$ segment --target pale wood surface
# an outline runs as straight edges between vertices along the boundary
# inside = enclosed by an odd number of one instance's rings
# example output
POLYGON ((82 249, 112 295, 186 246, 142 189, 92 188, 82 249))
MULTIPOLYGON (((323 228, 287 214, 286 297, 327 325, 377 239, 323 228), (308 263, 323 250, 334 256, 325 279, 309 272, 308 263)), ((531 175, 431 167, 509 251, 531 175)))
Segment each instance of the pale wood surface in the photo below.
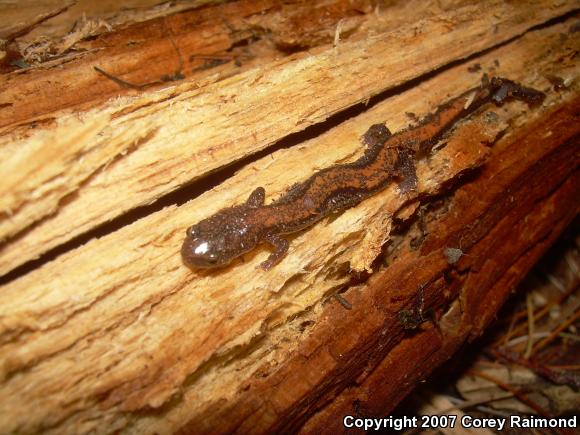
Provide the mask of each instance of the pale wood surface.
MULTIPOLYGON (((299 427, 305 421, 304 431, 330 429, 341 412, 352 412, 352 401, 384 391, 384 403, 393 404, 423 375, 450 356, 469 334, 477 335, 494 314, 510 288, 574 214, 574 206, 557 215, 578 179, 564 181, 577 156, 577 122, 569 123, 578 104, 578 65, 573 56, 580 44, 568 32, 573 19, 525 34, 501 47, 447 69, 372 106, 313 139, 273 153, 251 163, 213 189, 183 205, 166 207, 118 230, 80 246, 0 287, 0 398, 0 425, 4 431, 69 433, 96 432, 170 433, 180 429, 224 432, 233 428, 267 430, 299 427), (419 163, 419 192, 403 198, 394 186, 342 214, 291 238, 290 255, 277 267, 267 273, 255 268, 269 253, 262 247, 222 271, 194 273, 183 266, 178 253, 186 226, 226 206, 244 201, 255 186, 264 186, 270 201, 317 169, 357 158, 363 150, 359 138, 371 124, 385 121, 393 132, 410 124, 408 113, 424 116, 446 100, 479 83, 483 72, 505 76, 549 92, 543 107, 531 110, 518 102, 492 108, 460 126, 445 147, 419 163), (443 338, 432 328, 386 353, 404 337, 395 313, 411 301, 418 283, 447 266, 441 250, 450 244, 469 251, 475 273, 466 275, 472 294, 461 294, 459 284, 428 294, 430 305, 452 307, 442 322, 443 338), (484 165, 478 182, 457 192, 455 211, 439 221, 419 251, 403 252, 386 267, 372 264, 391 235, 394 216, 411 216, 419 193, 423 199, 450 191, 450 181, 462 184, 464 174, 484 165), (491 185, 518 188, 517 177, 546 162, 555 149, 567 157, 542 199, 524 214, 501 221, 505 209, 493 213, 491 185), (375 272, 368 283, 350 287, 346 296, 355 308, 349 312, 327 296, 351 281, 349 269, 375 272), (508 247, 495 245, 478 232, 494 230, 491 236, 505 241, 511 229, 527 241, 508 247), (545 76, 562 77, 569 86, 556 93, 545 76), (459 320, 452 317, 464 298, 470 298, 470 307, 459 320), (476 324, 466 315, 484 306, 486 310, 476 324), (514 261, 498 267, 493 256, 498 253, 514 261), (501 222, 495 226, 479 216, 482 210, 501 222), (411 360, 421 368, 414 372, 408 367, 411 360), (316 408, 331 401, 323 411, 315 415, 316 408), (529 128, 538 142, 524 135, 529 128), (467 70, 478 62, 482 71, 467 70), (557 124, 560 107, 566 113, 557 124), (412 371, 407 383, 398 381, 412 371)), ((251 70, 217 83, 187 83, 136 97, 126 97, 91 112, 62 114, 53 125, 24 140, 4 135, 3 157, 10 157, 17 178, 2 177, 2 206, 15 212, 2 230, 5 238, 40 220, 20 237, 4 245, 1 263, 5 271, 117 215, 168 192, 385 89, 505 39, 572 7, 567 3, 538 9, 523 1, 500 12, 464 6, 445 18, 427 20, 419 26, 326 47, 311 55, 294 55, 259 70, 251 70), (41 150, 52 150, 60 142, 60 154, 46 162, 41 150), (483 24, 468 21, 477 14, 483 24)))
MULTIPOLYGON (((566 23, 534 31, 498 49, 447 70, 398 95, 389 98, 313 140, 267 156, 247 166, 221 185, 180 207, 171 206, 68 253, 1 288, 0 301, 2 380, 0 396, 12 399, 0 402, 1 425, 8 431, 34 431, 42 428, 59 433, 123 429, 134 432, 172 432, 225 399, 233 404, 253 373, 280 371, 289 355, 302 343, 301 319, 332 329, 324 303, 328 293, 350 280, 345 263, 357 270, 367 270, 389 236, 393 216, 410 198, 402 198, 394 186, 337 217, 292 238, 291 252, 280 266, 267 273, 255 268, 269 253, 261 248, 225 270, 209 273, 193 273, 182 266, 178 253, 185 227, 227 204, 241 203, 255 186, 264 186, 269 199, 276 198, 290 185, 318 169, 361 155, 360 135, 372 124, 386 120, 393 132, 410 124, 405 111, 423 116, 444 101, 478 83, 482 72, 470 73, 466 66, 476 62, 485 70, 543 89, 551 87, 544 75, 553 74, 572 79, 578 76, 578 65, 568 59, 579 44, 571 38, 561 42, 570 25, 566 23)), ((433 41, 438 51, 423 42, 412 50, 401 42, 405 38, 353 42, 314 56, 285 60, 265 70, 249 72, 196 91, 188 83, 137 99, 125 100, 98 112, 100 117, 113 117, 112 125, 102 129, 101 147, 95 147, 96 156, 108 160, 112 156, 102 151, 113 136, 116 144, 154 132, 146 142, 84 183, 57 161, 54 165, 71 179, 54 189, 56 197, 72 184, 82 183, 83 214, 70 212, 69 226, 44 223, 38 226, 51 234, 79 231, 171 189, 214 168, 257 149, 361 99, 438 65, 473 50, 485 46, 485 31, 465 23, 466 44, 453 43, 454 32, 433 41), (360 58, 361 53, 376 53, 371 62, 381 58, 381 68, 347 61, 360 58), (239 87, 251 82, 254 93, 240 93, 239 87), (220 128, 196 127, 209 120, 220 128), (389 46, 390 57, 378 56, 389 46), (319 79, 305 83, 307 77, 319 79)), ((492 142, 499 133, 510 135, 552 108, 569 103, 579 91, 574 81, 567 90, 549 93, 543 108, 529 111, 521 102, 490 109, 498 118, 481 116, 462 126, 445 147, 418 165, 421 195, 434 195, 452 178, 484 163, 491 149, 481 141, 492 142)), ((329 354, 320 354, 321 361, 311 360, 307 383, 294 381, 295 388, 262 391, 280 413, 297 403, 309 387, 325 380, 325 369, 339 365, 329 354)), ((90 113, 59 118, 61 126, 82 124, 90 132, 100 118, 90 113)), ((33 248, 23 239, 10 248, 30 257, 33 248)), ((334 309, 335 321, 351 322, 344 313, 334 309)), ((428 34, 441 23, 426 23, 423 29, 428 34)), ((380 321, 373 313, 368 313, 367 322, 380 321)), ((58 175, 45 169, 48 180, 58 175)), ((57 220, 68 214, 61 208, 57 220)))
POLYGON ((59 115, 55 124, 20 140, 9 135, 0 138, 1 173, 25 174, 35 155, 64 144, 71 152, 53 155, 34 176, 21 183, 18 178, 7 177, 0 179, 0 240, 5 240, 0 255, 0 274, 4 274, 21 264, 135 207, 151 203, 163 195, 212 171, 264 148, 294 132, 302 130, 354 104, 450 62, 514 37, 531 27, 570 10, 576 2, 555 2, 551 5, 535 2, 507 3, 499 2, 493 5, 463 5, 427 19, 421 19, 422 9, 416 9, 417 17, 407 26, 385 33, 380 33, 380 14, 367 14, 369 20, 378 20, 371 33, 352 41, 344 41, 338 48, 287 57, 264 68, 253 69, 217 83, 186 82, 151 94, 121 98, 95 110, 59 115), (82 166, 75 163, 70 154, 81 158, 82 166))

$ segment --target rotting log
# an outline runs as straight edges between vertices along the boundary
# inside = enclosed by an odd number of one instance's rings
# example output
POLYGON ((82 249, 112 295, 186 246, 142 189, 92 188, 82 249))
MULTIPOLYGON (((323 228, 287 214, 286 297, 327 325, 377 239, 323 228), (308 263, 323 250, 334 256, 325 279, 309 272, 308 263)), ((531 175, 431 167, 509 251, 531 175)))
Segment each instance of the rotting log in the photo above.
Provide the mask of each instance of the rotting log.
MULTIPOLYGON (((178 188, 232 163, 266 148, 293 133, 300 131, 354 105, 452 62, 516 37, 530 28, 572 10, 576 2, 556 2, 552 4, 531 2, 472 5, 465 3, 426 15, 423 8, 414 8, 415 15, 407 17, 407 25, 403 26, 396 9, 374 10, 364 15, 360 33, 346 38, 335 48, 324 45, 304 50, 222 80, 218 73, 199 80, 195 77, 158 91, 118 98, 88 110, 38 115, 28 107, 44 107, 41 102, 58 100, 64 92, 57 84, 63 82, 76 88, 66 94, 87 94, 103 86, 118 86, 91 69, 100 66, 128 80, 149 82, 150 77, 124 77, 122 63, 114 69, 102 60, 87 56, 67 67, 37 73, 9 75, 2 84, 4 100, 0 102, 9 119, 19 119, 13 112, 18 108, 32 117, 27 124, 20 120, 14 134, 0 137, 2 172, 14 174, 0 180, 0 240, 4 242, 0 254, 0 274, 4 274, 56 247, 134 208, 150 204, 178 188), (30 161, 43 163, 31 172, 30 161), (65 75, 68 67, 74 70, 72 76, 65 75), (79 84, 75 77, 85 78, 79 84)), ((250 28, 275 28, 281 20, 274 15, 270 23, 246 24, 250 28)), ((194 27, 193 34, 205 40, 205 32, 194 27)), ((267 60, 280 53, 278 49, 266 53, 267 60)), ((165 45, 173 53, 173 45, 164 37, 165 45)), ((121 61, 111 53, 111 62, 121 61)), ((329 25, 333 33, 336 29, 331 20, 329 25)), ((175 66, 166 65, 170 74, 175 66)), ((142 66, 151 62, 144 57, 142 66)), ((126 57, 133 62, 131 51, 126 57)), ((228 71, 236 68, 233 62, 228 71)))
POLYGON ((4 130, 3 156, 18 150, 8 168, 31 168, 40 161, 33 174, 3 181, 11 216, 2 227, 4 243, 0 256, 3 273, 134 207, 153 201, 187 183, 383 91, 416 78, 415 83, 379 97, 307 139, 248 163, 221 183, 188 202, 159 209, 4 282, 0 290, 0 423, 5 432, 51 431, 61 433, 104 432, 167 433, 296 430, 333 433, 342 429, 342 415, 384 415, 412 388, 467 341, 482 333, 514 286, 577 213, 580 182, 578 172, 579 42, 569 33, 578 20, 572 16, 526 33, 530 27, 564 15, 573 6, 562 1, 550 8, 523 3, 493 8, 463 3, 455 9, 410 22, 395 32, 381 25, 381 9, 362 15, 363 23, 335 48, 323 37, 319 47, 226 78, 206 77, 201 85, 192 78, 155 92, 144 89, 93 110, 77 106, 73 113, 50 113, 56 124, 39 125, 39 135, 22 138, 24 121, 4 130), (178 254, 185 227, 223 207, 244 201, 254 186, 264 186, 270 200, 317 169, 357 158, 363 150, 358 138, 374 123, 385 121, 393 132, 405 127, 448 99, 479 83, 484 72, 504 76, 547 92, 543 106, 531 109, 519 102, 488 108, 464 122, 429 158, 418 162, 419 190, 403 197, 394 185, 357 206, 292 237, 290 255, 269 273, 255 268, 269 253, 262 247, 224 270, 194 273, 184 267, 178 254), (406 323, 401 313, 418 316, 418 308, 435 314, 431 321, 406 323), (424 73, 470 55, 470 59, 423 77, 424 73), (494 21, 495 29, 468 21, 473 16, 494 21), (328 297, 340 290, 351 310, 328 297), (478 53, 513 37, 508 44, 478 53), (61 156, 49 151, 60 144, 61 156), (450 258, 449 247, 462 255, 450 258), (271 102, 285 96, 284 104, 271 102))

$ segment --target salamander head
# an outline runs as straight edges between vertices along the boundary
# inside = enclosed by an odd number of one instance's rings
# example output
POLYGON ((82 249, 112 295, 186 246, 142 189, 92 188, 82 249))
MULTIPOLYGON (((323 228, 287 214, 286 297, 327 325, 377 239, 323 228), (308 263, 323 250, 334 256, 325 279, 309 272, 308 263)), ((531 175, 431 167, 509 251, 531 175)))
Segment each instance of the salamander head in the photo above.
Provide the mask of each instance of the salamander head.
POLYGON ((185 239, 181 251, 182 257, 186 265, 193 268, 211 268, 225 266, 235 258, 253 249, 258 243, 258 237, 254 226, 248 224, 248 216, 251 211, 249 207, 242 205, 222 210, 210 217, 203 220, 187 229, 185 239))

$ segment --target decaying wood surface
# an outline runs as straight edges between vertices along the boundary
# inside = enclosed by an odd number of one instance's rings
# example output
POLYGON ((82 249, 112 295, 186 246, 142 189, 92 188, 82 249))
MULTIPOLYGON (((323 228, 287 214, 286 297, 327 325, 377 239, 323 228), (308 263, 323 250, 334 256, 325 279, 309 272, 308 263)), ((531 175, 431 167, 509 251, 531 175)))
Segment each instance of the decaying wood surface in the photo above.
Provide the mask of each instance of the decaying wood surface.
MULTIPOLYGON (((55 101, 47 102, 41 114, 22 104, 22 119, 4 124, 0 154, 4 176, 0 181, 2 211, 0 265, 2 274, 138 206, 152 202, 231 163, 386 90, 416 80, 371 100, 310 138, 252 161, 213 188, 182 205, 169 205, 5 281, 0 290, 0 425, 5 432, 104 433, 117 431, 147 433, 297 430, 334 433, 342 428, 342 415, 384 415, 421 379, 484 330, 514 286, 577 213, 579 190, 579 42, 572 32, 579 21, 568 13, 574 2, 521 2, 480 6, 462 2, 424 18, 411 15, 403 26, 396 11, 391 22, 381 14, 386 10, 362 7, 347 37, 333 47, 336 19, 313 47, 273 60, 281 43, 236 73, 234 64, 213 75, 191 76, 166 88, 131 90, 113 101, 102 101, 113 89, 84 101, 64 102, 71 108, 57 112, 55 101), (193 272, 184 267, 178 254, 185 227, 225 206, 243 202, 255 186, 265 186, 269 201, 318 169, 357 158, 363 150, 358 138, 374 123, 385 121, 392 132, 404 128, 448 99, 479 83, 483 72, 503 76, 546 91, 547 99, 535 110, 519 102, 491 107, 464 122, 434 154, 418 163, 419 190, 402 197, 394 185, 356 207, 292 237, 289 256, 269 273, 256 268, 269 254, 264 246, 224 270, 193 272), (424 294, 424 312, 432 308, 438 319, 406 332, 400 312, 415 313, 424 294), (349 310, 329 296, 339 291, 351 306, 349 310), (531 27, 560 16, 560 20, 528 32, 531 27), (449 247, 463 254, 456 261, 449 256, 449 247)), ((284 11, 267 2, 247 1, 222 6, 246 8, 278 22, 284 11)), ((92 70, 93 63, 83 56, 49 75, 92 70)), ((13 73, 3 79, 15 97, 27 73, 13 73)), ((95 73, 78 90, 109 80, 95 73)), ((324 7, 341 7, 342 2, 327 1, 324 7)), ((287 30, 282 41, 295 41, 287 30)), ((114 62, 103 55, 98 62, 114 62)))
MULTIPOLYGON (((210 77, 204 82, 193 80, 156 92, 118 99, 92 110, 50 116, 49 128, 18 130, 20 138, 7 134, 0 138, 1 171, 14 176, 0 179, 0 240, 5 242, 0 254, 0 274, 5 273, 55 247, 135 207, 150 204, 162 196, 225 165, 265 148, 292 133, 324 120, 335 113, 441 66, 517 36, 531 27, 570 10, 576 2, 555 2, 551 7, 535 2, 517 4, 498 2, 497 6, 468 4, 422 19, 422 8, 415 8, 416 22, 390 31, 392 23, 387 20, 384 33, 380 16, 372 11, 368 15, 370 30, 359 38, 344 41, 335 49, 301 52, 268 64, 268 68, 255 68, 218 82, 210 77), (31 167, 30 161, 43 163, 38 167, 31 167), (49 153, 51 158, 47 162, 42 153, 49 153)), ((102 85, 118 86, 92 70, 95 62, 107 69, 100 60, 84 59, 67 77, 68 68, 51 73, 43 71, 39 82, 26 76, 7 77, 1 103, 9 105, 3 109, 10 119, 18 119, 13 111, 22 111, 33 117, 28 108, 41 105, 38 101, 57 101, 72 93, 53 85, 54 93, 41 93, 21 106, 22 94, 31 94, 29 89, 52 89, 45 81, 70 84, 85 80, 72 94, 85 93, 102 85)), ((111 62, 120 62, 124 59, 111 54, 111 62)), ((153 61, 145 56, 143 64, 148 65, 153 61)), ((133 59, 134 53, 127 52, 125 58, 133 59)), ((165 37, 166 51, 172 44, 165 37)), ((176 66, 173 59, 169 71, 176 66)), ((112 72, 121 73, 119 66, 112 72)))

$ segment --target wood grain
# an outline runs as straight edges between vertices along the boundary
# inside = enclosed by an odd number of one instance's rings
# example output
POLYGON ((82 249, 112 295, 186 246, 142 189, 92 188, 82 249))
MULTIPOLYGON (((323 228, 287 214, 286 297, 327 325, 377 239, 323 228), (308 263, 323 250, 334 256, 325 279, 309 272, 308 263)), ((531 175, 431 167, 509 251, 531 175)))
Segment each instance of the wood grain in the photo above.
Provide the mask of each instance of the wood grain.
MULTIPOLYGON (((477 335, 530 264, 577 211, 578 118, 577 40, 568 35, 569 21, 530 32, 503 46, 432 75, 411 88, 387 98, 315 138, 256 160, 215 188, 181 206, 170 206, 77 248, 0 288, 0 398, 0 424, 6 431, 71 433, 124 431, 138 433, 265 431, 291 429, 329 428, 339 414, 358 402, 372 410, 393 406, 433 364, 443 361, 468 337, 477 335), (502 75, 549 92, 543 107, 533 110, 518 102, 487 110, 460 126, 438 153, 418 163, 419 192, 403 198, 394 185, 359 205, 292 238, 290 254, 268 274, 255 267, 269 254, 266 248, 256 250, 225 270, 192 273, 182 265, 178 253, 186 226, 224 207, 245 200, 254 186, 263 185, 270 201, 315 170, 358 157, 363 150, 358 138, 372 124, 385 121, 393 132, 410 124, 408 113, 424 116, 444 101, 479 83, 482 71, 502 75), (378 264, 394 224, 393 217, 415 202, 429 203, 434 196, 449 198, 449 211, 434 213, 427 237, 419 250, 407 249, 409 239, 378 264), (451 306, 444 320, 442 337, 428 327, 411 342, 405 340, 397 312, 414 304, 418 283, 429 282, 425 302, 440 312, 451 306), (450 267, 441 251, 451 245, 467 252, 456 268, 471 272, 447 286, 441 274, 450 267), (347 312, 327 297, 341 287, 354 309, 347 312), (554 92, 546 75, 570 78, 568 87, 554 92), (498 244, 514 227, 519 235, 510 246, 498 244), (352 278, 373 272, 367 281, 353 286, 352 278), (466 173, 474 178, 453 195, 453 188, 466 182, 466 173), (477 62, 482 69, 474 74, 467 69, 477 62), (408 343, 420 344, 412 353, 408 343), (405 383, 399 378, 413 372, 405 383), (408 368, 416 360, 419 368, 408 368)), ((406 28, 394 35, 377 35, 310 56, 289 57, 259 71, 251 71, 196 90, 189 82, 151 95, 119 101, 97 111, 110 121, 97 135, 104 144, 137 136, 147 140, 83 181, 79 175, 74 200, 58 205, 58 211, 2 251, 4 271, 138 204, 147 202, 185 183, 387 88, 524 31, 534 21, 567 9, 562 5, 540 10, 524 2, 526 9, 512 8, 512 15, 484 11, 480 24, 466 20, 479 9, 457 10, 448 20, 426 21, 418 34, 406 28), (499 25, 495 33, 489 33, 490 20, 499 25), (441 37, 426 38, 447 28, 441 37), (251 84, 252 93, 240 91, 251 84)), ((56 133, 75 122, 90 126, 97 112, 59 117, 56 133)), ((41 140, 35 135, 23 142, 10 142, 26 149, 41 140)), ((97 152, 96 161, 115 155, 97 152)))
MULTIPOLYGON (((153 202, 170 192, 231 163, 265 148, 294 132, 300 131, 372 96, 447 64, 520 35, 531 27, 568 12, 576 6, 574 2, 530 3, 496 3, 483 6, 462 3, 439 14, 422 18, 422 9, 415 9, 417 15, 397 30, 381 32, 381 10, 366 14, 365 19, 377 22, 367 26, 370 30, 340 44, 338 49, 324 47, 291 55, 262 68, 252 69, 218 82, 210 78, 203 82, 189 81, 157 91, 133 97, 123 97, 95 109, 79 113, 59 113, 56 120, 31 130, 0 138, 1 172, 15 174, 23 172, 40 148, 55 149, 60 138, 85 125, 76 145, 88 163, 79 167, 65 154, 54 153, 44 169, 17 189, 9 179, 4 178, 0 186, 1 207, 0 224, 0 274, 4 274, 30 260, 130 210, 153 202), (24 160, 8 157, 16 154, 29 157, 24 160), (104 118, 106 126, 97 128, 104 118)), ((84 85, 93 86, 94 75, 84 85)))

